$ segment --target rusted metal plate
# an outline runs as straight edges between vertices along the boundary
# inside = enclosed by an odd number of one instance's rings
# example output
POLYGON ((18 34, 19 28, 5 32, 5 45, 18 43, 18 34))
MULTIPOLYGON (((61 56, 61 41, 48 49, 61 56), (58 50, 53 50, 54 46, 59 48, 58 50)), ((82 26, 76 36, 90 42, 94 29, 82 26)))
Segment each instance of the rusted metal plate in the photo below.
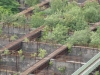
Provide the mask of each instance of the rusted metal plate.
POLYGON ((49 55, 47 56, 52 58, 59 54, 65 50, 68 50, 66 45, 64 45, 49 55))
POLYGON ((37 74, 38 73, 49 65, 49 61, 47 62, 46 62, 35 70, 33 73, 33 74, 37 74))
MULTIPOLYGON (((19 16, 27 13, 35 9, 35 6, 31 7, 15 15, 15 16, 19 16)), ((44 5, 49 3, 51 1, 48 0, 46 1, 45 1, 36 5, 37 6, 41 7, 44 6, 44 5)))
POLYGON ((100 22, 97 22, 93 24, 90 28, 91 32, 92 31, 96 29, 98 28, 96 27, 100 25, 100 22))

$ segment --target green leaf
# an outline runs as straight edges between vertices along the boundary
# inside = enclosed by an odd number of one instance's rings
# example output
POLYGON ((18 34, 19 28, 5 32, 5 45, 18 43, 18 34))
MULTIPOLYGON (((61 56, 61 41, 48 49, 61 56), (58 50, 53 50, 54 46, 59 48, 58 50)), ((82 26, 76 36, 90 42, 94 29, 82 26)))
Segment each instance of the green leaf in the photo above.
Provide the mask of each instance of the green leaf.
POLYGON ((7 49, 5 49, 4 52, 5 56, 6 55, 10 54, 9 50, 7 49))
POLYGON ((23 50, 21 48, 18 52, 19 55, 21 56, 23 54, 23 50))
POLYGON ((38 56, 40 56, 38 57, 44 58, 47 53, 48 52, 44 49, 41 49, 40 47, 39 52, 38 56))
POLYGON ((37 53, 33 53, 32 52, 31 57, 36 57, 37 55, 37 53))
POLYGON ((29 42, 29 39, 28 38, 24 38, 23 42, 29 42))
POLYGON ((65 73, 66 67, 65 66, 61 66, 57 68, 61 73, 65 73))

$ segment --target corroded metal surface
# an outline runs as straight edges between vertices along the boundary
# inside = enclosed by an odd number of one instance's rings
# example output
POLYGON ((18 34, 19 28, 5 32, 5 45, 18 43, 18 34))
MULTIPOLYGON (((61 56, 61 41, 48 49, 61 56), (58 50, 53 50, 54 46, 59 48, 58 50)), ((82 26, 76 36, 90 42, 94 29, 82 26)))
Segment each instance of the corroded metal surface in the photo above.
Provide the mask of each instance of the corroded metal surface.
POLYGON ((100 23, 100 22, 97 22, 93 24, 90 28, 91 31, 92 29, 92 31, 96 29, 98 25, 99 27, 100 23))
MULTIPOLYGON (((29 8, 15 15, 15 16, 19 16, 27 13, 35 9, 35 6, 31 7, 29 7, 29 8)), ((48 0, 46 1, 45 1, 41 3, 36 5, 37 6, 41 7, 44 6, 44 5, 49 3, 51 1, 48 0)))

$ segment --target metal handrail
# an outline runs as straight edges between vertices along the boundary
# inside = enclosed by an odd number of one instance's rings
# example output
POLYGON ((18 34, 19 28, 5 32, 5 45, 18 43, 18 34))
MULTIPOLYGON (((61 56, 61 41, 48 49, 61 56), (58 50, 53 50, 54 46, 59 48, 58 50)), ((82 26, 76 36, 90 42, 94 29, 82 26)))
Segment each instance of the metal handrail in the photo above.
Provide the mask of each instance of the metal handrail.
POLYGON ((97 54, 86 63, 86 64, 81 67, 76 71, 71 75, 87 75, 93 71, 94 69, 100 65, 100 52, 97 54), (87 70, 88 68, 88 72, 87 70), (90 69, 90 67, 91 67, 91 68, 90 69))

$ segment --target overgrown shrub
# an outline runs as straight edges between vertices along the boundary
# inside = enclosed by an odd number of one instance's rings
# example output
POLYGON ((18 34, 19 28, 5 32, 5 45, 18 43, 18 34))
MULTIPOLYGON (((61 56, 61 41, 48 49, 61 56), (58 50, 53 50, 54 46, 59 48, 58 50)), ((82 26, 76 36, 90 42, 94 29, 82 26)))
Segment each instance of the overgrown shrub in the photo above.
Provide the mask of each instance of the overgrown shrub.
POLYGON ((72 36, 68 38, 67 42, 68 42, 72 44, 84 45, 89 43, 90 41, 90 37, 91 33, 89 29, 87 27, 85 30, 75 31, 73 35, 72 36))
POLYGON ((0 0, 0 6, 4 8, 5 10, 9 10, 13 13, 17 13, 18 12, 19 2, 18 4, 17 0, 0 0))
POLYGON ((98 34, 94 32, 92 32, 91 41, 90 45, 94 46, 95 47, 100 47, 99 44, 100 46, 100 38, 99 40, 100 34, 98 34))
POLYGON ((58 24, 59 24, 65 25, 66 24, 64 18, 63 20, 63 15, 60 13, 57 13, 50 15, 45 18, 45 23, 44 24, 49 26, 50 27, 54 27, 58 24))
POLYGON ((27 4, 29 6, 33 6, 39 3, 40 0, 25 0, 25 4, 27 4))
POLYGON ((95 47, 99 47, 100 48, 99 44, 100 46, 100 38, 99 40, 100 34, 100 27, 99 25, 96 32, 92 32, 90 45, 91 45, 95 47))
POLYGON ((51 8, 52 11, 55 12, 59 11, 59 10, 63 12, 64 10, 64 9, 68 3, 68 0, 51 0, 50 4, 51 8))
POLYGON ((32 15, 31 20, 31 26, 35 28, 40 26, 44 24, 44 17, 42 16, 38 13, 34 14, 36 15, 32 15))
POLYGON ((55 41, 56 43, 65 44, 66 42, 67 37, 68 39, 68 33, 67 35, 68 31, 68 28, 65 28, 67 27, 59 24, 57 24, 55 28, 54 26, 52 31, 48 31, 50 30, 48 29, 45 31, 44 32, 43 39, 49 41, 50 42, 55 41))
POLYGON ((90 7, 84 10, 84 15, 87 22, 92 23, 99 21, 98 14, 98 13, 97 9, 93 7, 90 7))

